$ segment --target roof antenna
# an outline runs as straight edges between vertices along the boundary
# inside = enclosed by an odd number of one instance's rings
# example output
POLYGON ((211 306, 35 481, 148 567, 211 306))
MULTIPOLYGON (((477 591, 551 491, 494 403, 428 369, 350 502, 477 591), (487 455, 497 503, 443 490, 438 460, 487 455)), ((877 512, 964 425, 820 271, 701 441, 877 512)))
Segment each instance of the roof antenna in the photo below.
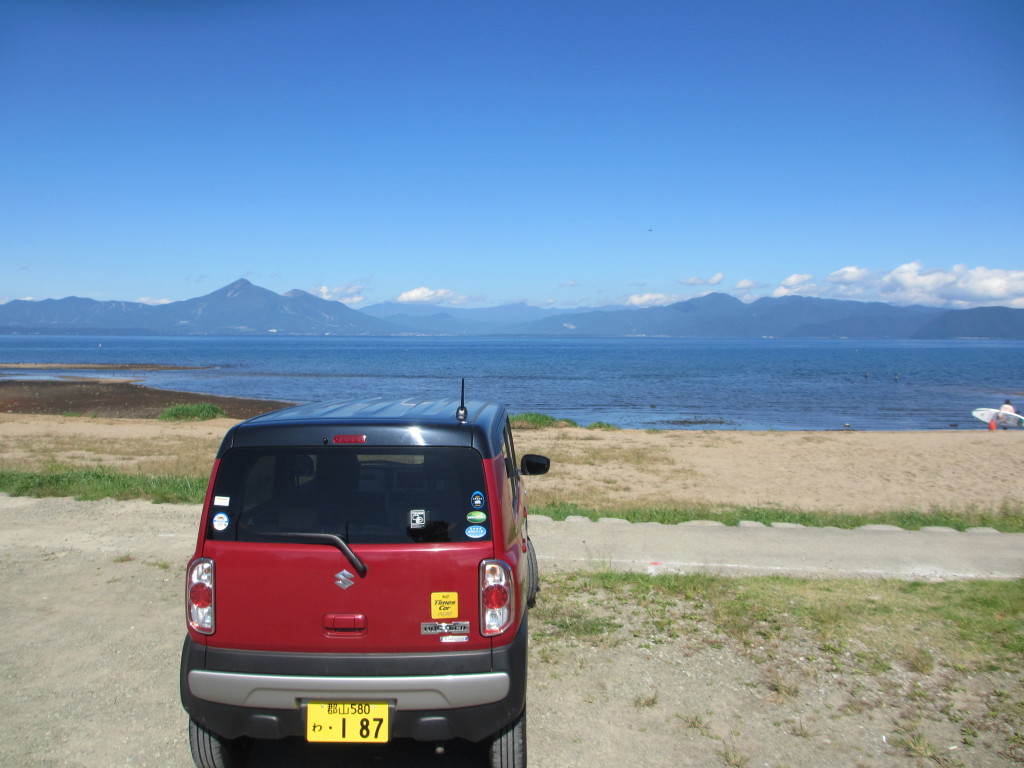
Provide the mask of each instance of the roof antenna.
POLYGON ((465 379, 462 377, 461 392, 461 397, 460 404, 456 412, 456 419, 460 422, 465 422, 468 414, 465 404, 465 379))

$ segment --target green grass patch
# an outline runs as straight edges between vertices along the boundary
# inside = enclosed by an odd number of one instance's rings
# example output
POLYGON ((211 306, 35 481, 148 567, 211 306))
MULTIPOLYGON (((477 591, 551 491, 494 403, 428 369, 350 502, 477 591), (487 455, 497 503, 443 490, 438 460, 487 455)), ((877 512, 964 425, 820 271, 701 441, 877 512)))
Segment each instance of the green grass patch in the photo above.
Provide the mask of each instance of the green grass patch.
POLYGON ((606 570, 545 576, 538 614, 548 633, 586 641, 625 625, 646 637, 669 636, 672 631, 698 621, 708 623, 719 633, 747 645, 780 644, 799 634, 813 638, 822 655, 833 656, 842 663, 858 665, 863 673, 874 674, 895 664, 917 674, 930 674, 934 669, 955 665, 981 671, 1017 669, 1024 650, 1024 579, 1009 581, 906 582, 897 580, 813 579, 780 576, 735 578, 704 573, 656 575, 606 570), (633 618, 622 619, 627 611, 633 612, 633 618))
POLYGON ((206 489, 206 479, 197 477, 162 475, 140 475, 117 472, 100 468, 84 469, 55 465, 42 472, 13 471, 0 469, 0 491, 13 496, 52 497, 73 497, 80 500, 94 500, 109 498, 121 500, 134 499, 146 499, 158 503, 202 503, 206 489))
POLYGON ((921 611, 933 620, 956 628, 960 635, 979 647, 992 650, 1008 648, 1020 657, 1024 657, 1024 579, 1013 582, 975 581, 944 584, 941 590, 935 588, 940 585, 911 582, 899 585, 899 593, 919 602, 921 611))
POLYGON ((524 429, 541 429, 555 427, 579 427, 578 423, 569 419, 560 419, 546 414, 535 412, 527 412, 523 413, 510 415, 510 422, 513 428, 524 429))
POLYGON ((159 414, 158 418, 162 420, 179 421, 194 421, 207 420, 227 417, 226 412, 218 406, 207 402, 188 404, 178 404, 169 407, 159 414))
POLYGON ((548 617, 550 626, 563 635, 591 639, 608 634, 610 630, 617 628, 618 624, 592 614, 585 607, 575 606, 565 606, 564 609, 555 614, 548 617))
MULTIPOLYGON (((543 429, 557 427, 581 427, 579 423, 571 419, 558 418, 547 414, 536 412, 527 412, 510 415, 511 426, 516 429, 543 429)), ((622 429, 617 425, 601 421, 596 421, 586 425, 586 429, 605 431, 614 431, 622 429)))
POLYGON ((988 527, 1003 532, 1024 532, 1024 505, 1005 504, 997 511, 959 511, 935 510, 924 512, 910 510, 860 514, 844 512, 790 510, 775 508, 732 506, 728 507, 650 507, 604 510, 597 510, 566 503, 531 505, 531 513, 547 516, 559 521, 571 516, 581 516, 596 521, 603 517, 624 519, 634 523, 651 522, 674 524, 699 520, 713 520, 728 525, 736 525, 742 521, 759 522, 766 525, 774 523, 789 523, 815 527, 831 527, 851 529, 870 524, 894 525, 907 530, 916 530, 928 526, 942 526, 961 531, 974 527, 988 527))

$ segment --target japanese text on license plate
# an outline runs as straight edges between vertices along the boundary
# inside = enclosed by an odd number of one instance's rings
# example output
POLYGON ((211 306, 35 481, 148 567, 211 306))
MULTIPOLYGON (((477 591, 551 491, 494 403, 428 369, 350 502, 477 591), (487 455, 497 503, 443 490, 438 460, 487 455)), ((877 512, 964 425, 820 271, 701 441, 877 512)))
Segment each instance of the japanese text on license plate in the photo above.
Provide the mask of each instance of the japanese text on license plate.
POLYGON ((390 733, 389 722, 389 707, 387 702, 338 702, 310 701, 307 705, 307 720, 306 737, 309 742, 388 742, 390 733))

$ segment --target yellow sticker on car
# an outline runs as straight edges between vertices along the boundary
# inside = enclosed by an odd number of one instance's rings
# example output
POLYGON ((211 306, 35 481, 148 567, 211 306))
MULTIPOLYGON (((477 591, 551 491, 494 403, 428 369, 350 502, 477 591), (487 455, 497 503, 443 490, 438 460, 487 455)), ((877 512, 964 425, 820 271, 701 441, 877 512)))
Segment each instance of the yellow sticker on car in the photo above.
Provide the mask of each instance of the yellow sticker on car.
POLYGON ((458 596, 458 592, 435 592, 431 594, 431 619, 455 619, 459 616, 458 596))

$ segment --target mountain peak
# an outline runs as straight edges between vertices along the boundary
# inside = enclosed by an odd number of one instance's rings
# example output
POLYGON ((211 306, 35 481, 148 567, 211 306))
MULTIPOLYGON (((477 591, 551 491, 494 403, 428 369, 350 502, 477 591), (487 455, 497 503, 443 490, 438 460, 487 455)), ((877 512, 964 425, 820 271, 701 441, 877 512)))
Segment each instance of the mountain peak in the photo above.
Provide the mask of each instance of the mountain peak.
MULTIPOLYGON (((217 292, 230 298, 252 290, 257 287, 247 279, 243 278, 239 279, 226 286, 217 292)), ((257 289, 262 291, 268 289, 257 289)))

